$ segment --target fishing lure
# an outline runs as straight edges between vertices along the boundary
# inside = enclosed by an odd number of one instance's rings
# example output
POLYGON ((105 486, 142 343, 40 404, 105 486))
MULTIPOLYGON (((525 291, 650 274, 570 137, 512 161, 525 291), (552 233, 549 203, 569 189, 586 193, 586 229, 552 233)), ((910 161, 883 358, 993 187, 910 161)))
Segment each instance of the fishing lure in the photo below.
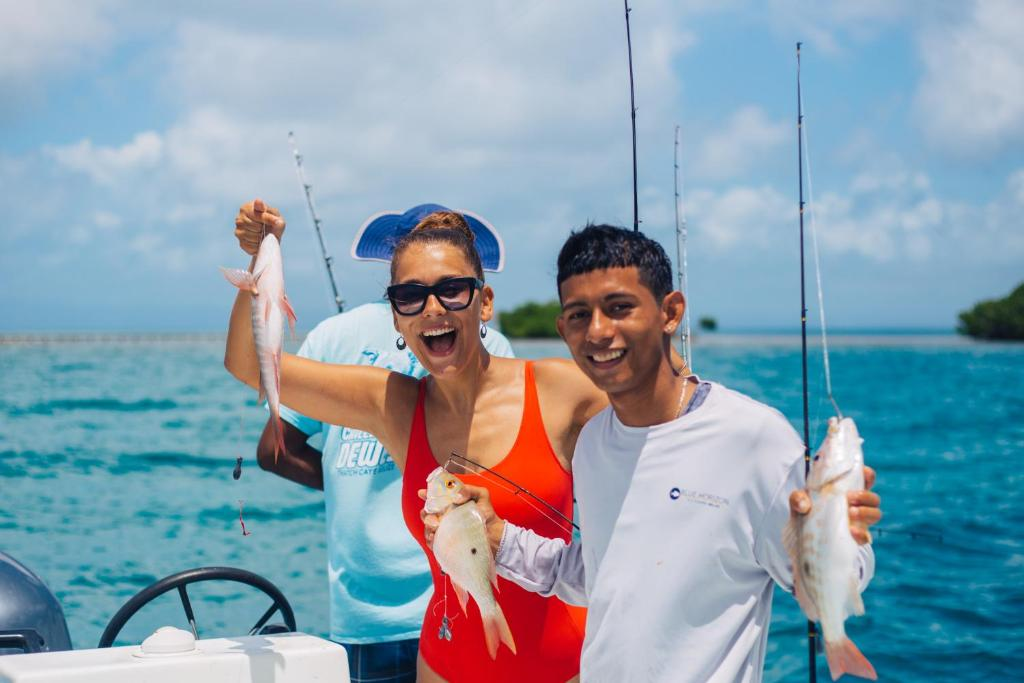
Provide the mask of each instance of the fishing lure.
POLYGON ((251 535, 251 532, 246 529, 246 527, 243 516, 244 501, 239 499, 239 520, 243 536, 251 535))

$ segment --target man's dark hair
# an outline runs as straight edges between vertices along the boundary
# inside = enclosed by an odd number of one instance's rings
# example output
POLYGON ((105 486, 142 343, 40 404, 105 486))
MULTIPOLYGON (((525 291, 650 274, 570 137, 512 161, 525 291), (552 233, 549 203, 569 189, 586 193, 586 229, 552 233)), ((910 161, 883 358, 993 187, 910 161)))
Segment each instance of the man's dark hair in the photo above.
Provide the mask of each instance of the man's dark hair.
POLYGON ((641 281, 659 302, 673 290, 671 262, 661 245, 641 232, 604 224, 588 224, 581 230, 573 231, 562 247, 557 260, 557 284, 560 293, 560 285, 570 277, 604 269, 636 267, 641 281))

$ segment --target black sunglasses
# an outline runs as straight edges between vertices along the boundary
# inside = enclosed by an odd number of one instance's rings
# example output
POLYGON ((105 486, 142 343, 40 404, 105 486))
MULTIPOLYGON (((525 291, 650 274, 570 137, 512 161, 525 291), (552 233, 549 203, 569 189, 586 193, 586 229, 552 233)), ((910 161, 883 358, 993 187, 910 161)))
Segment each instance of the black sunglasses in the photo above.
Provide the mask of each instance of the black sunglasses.
POLYGON ((387 296, 396 314, 407 316, 419 314, 424 310, 428 296, 433 295, 442 307, 449 311, 457 311, 465 309, 471 304, 475 290, 482 288, 485 283, 476 277, 455 277, 442 280, 432 285, 409 283, 392 285, 387 288, 387 296))

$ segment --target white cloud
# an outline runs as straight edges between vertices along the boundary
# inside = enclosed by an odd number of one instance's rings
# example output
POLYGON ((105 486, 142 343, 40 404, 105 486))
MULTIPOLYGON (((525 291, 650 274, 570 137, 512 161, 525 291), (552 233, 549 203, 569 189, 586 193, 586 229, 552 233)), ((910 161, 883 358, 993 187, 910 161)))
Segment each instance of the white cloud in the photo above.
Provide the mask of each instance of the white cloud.
POLYGON ((170 243, 163 234, 152 232, 144 232, 137 235, 127 243, 130 251, 142 258, 151 266, 175 273, 184 272, 190 264, 190 253, 185 247, 170 243))
MULTIPOLYGON (((857 255, 874 263, 911 262, 970 262, 978 264, 1004 264, 1024 261, 1024 227, 1020 217, 1024 211, 1024 168, 1009 175, 1002 192, 985 204, 946 200, 936 194, 927 175, 916 171, 874 176, 864 174, 854 177, 843 191, 828 191, 807 204, 805 228, 809 248, 812 227, 816 227, 822 254, 857 255)), ((737 250, 762 250, 776 247, 780 235, 795 236, 797 214, 794 199, 770 186, 735 186, 719 192, 700 188, 691 193, 689 205, 691 235, 706 248, 722 253, 737 250)))
POLYGON ((1020 169, 1011 175, 1008 181, 1007 186, 1011 196, 1016 203, 1024 208, 1024 169, 1020 169))
POLYGON ((753 3, 752 10, 763 9, 766 13, 766 22, 773 26, 777 32, 789 36, 798 36, 823 53, 837 55, 846 51, 846 44, 851 41, 863 42, 871 39, 886 27, 919 11, 917 3, 894 0, 830 0, 826 2, 807 2, 803 0, 771 0, 762 7, 760 3, 753 3))
POLYGON ((120 147, 96 146, 87 138, 68 146, 47 147, 45 151, 61 165, 66 168, 84 173, 100 184, 112 184, 125 174, 139 169, 155 167, 160 161, 163 154, 163 140, 157 132, 148 131, 136 134, 131 141, 120 147))
POLYGON ((111 231, 121 226, 122 220, 118 215, 106 210, 99 210, 94 213, 94 224, 99 228, 106 231, 111 231))
POLYGON ((733 113, 722 130, 706 136, 700 148, 695 165, 695 176, 707 178, 727 178, 747 170, 766 154, 785 142, 789 131, 787 123, 771 121, 759 106, 745 106, 733 113))
POLYGON ((62 2, 58 0, 0 0, 0 24, 3 28, 4 48, 0 52, 0 87, 25 87, 48 75, 81 67, 82 60, 107 49, 112 32, 111 22, 103 15, 110 2, 62 2))
POLYGON ((937 146, 966 155, 982 155, 1006 145, 1024 143, 1024 4, 1016 0, 977 0, 971 4, 969 14, 962 22, 934 26, 924 32, 919 42, 919 52, 925 67, 925 74, 916 93, 916 103, 927 134, 937 146))
POLYGON ((718 193, 707 190, 698 190, 692 193, 688 200, 688 212, 692 217, 690 223, 698 239, 708 239, 712 248, 722 251, 737 248, 762 248, 768 246, 777 226, 792 221, 796 216, 796 208, 792 198, 783 195, 771 186, 753 187, 740 186, 718 193))

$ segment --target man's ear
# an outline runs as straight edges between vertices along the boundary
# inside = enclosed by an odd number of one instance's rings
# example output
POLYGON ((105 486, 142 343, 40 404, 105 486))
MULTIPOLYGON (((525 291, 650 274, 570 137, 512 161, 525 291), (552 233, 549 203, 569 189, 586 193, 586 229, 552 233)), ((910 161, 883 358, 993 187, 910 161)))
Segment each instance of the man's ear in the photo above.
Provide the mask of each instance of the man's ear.
POLYGON ((565 341, 565 335, 564 328, 565 322, 561 313, 555 318, 556 329, 560 337, 565 341))
POLYGON ((485 284, 480 290, 481 308, 481 320, 484 324, 488 322, 493 318, 494 310, 494 291, 490 286, 485 284))
POLYGON ((685 310, 686 304, 684 295, 679 291, 672 291, 663 298, 661 306, 663 330, 664 333, 670 335, 675 333, 681 323, 685 310))

